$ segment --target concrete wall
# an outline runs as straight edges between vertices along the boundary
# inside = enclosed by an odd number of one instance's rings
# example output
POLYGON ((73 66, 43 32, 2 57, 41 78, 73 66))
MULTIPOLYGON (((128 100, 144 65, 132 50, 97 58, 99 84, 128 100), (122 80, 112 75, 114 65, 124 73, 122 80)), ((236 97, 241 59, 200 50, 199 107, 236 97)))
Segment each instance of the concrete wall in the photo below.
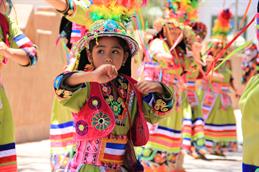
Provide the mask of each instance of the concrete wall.
POLYGON ((18 4, 14 6, 20 26, 28 37, 39 47, 39 60, 37 65, 30 68, 24 68, 10 61, 5 67, 3 74, 4 84, 11 106, 16 128, 16 136, 17 142, 22 142, 38 140, 48 138, 49 132, 50 117, 53 95, 53 79, 58 73, 62 71, 64 65, 63 54, 61 47, 55 45, 58 33, 58 29, 61 16, 53 9, 41 4, 44 6, 37 6, 33 4, 18 4))

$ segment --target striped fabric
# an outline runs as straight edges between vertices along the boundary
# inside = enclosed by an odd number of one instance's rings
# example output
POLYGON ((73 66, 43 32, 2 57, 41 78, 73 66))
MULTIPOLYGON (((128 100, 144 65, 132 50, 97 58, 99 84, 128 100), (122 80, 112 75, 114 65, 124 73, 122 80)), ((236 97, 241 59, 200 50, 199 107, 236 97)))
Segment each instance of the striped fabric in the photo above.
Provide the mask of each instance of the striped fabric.
POLYGON ((187 119, 185 118, 183 122, 183 128, 182 132, 183 138, 183 149, 188 150, 190 149, 191 145, 191 141, 193 140, 197 140, 201 138, 204 138, 204 122, 202 118, 196 118, 195 120, 187 119))
POLYGON ((108 159, 118 161, 122 160, 124 156, 126 147, 126 144, 111 143, 107 143, 104 151, 104 159, 108 159))
POLYGON ((234 143, 236 140, 236 125, 234 124, 225 124, 221 125, 211 124, 205 124, 205 130, 204 128, 206 139, 206 146, 208 147, 212 147, 215 141, 216 142, 221 142, 219 141, 229 142, 233 141, 234 143))
POLYGON ((160 126, 158 126, 154 131, 150 132, 150 138, 148 144, 149 146, 155 148, 153 149, 157 149, 167 151, 170 153, 177 153, 180 151, 181 143, 182 145, 181 131, 174 130, 166 127, 160 126))
POLYGON ((214 106, 216 99, 218 95, 218 94, 213 92, 207 91, 206 91, 204 95, 204 97, 202 101, 202 112, 205 122, 206 120, 210 114, 214 106))
POLYGON ((70 41, 72 45, 73 44, 79 40, 84 34, 86 31, 85 27, 82 26, 75 23, 72 23, 72 28, 71 37, 70 41))
POLYGON ((183 141, 182 145, 183 149, 188 150, 189 150, 191 146, 192 130, 192 120, 190 119, 184 118, 183 121, 183 126, 182 133, 183 141))
POLYGON ((73 121, 69 121, 69 122, 57 124, 51 124, 50 129, 50 133, 51 149, 51 153, 54 154, 61 154, 68 151, 69 150, 71 150, 74 144, 73 143, 73 139, 75 132, 75 130, 73 124, 74 124, 73 121))
POLYGON ((122 164, 124 160, 126 149, 127 139, 121 140, 104 139, 102 140, 106 142, 103 144, 103 148, 101 148, 101 152, 100 157, 101 162, 111 164, 122 164))
POLYGON ((194 131, 193 136, 194 140, 201 138, 204 138, 204 120, 201 118, 196 118, 193 122, 194 126, 192 127, 194 127, 194 131))
POLYGON ((0 145, 0 171, 2 172, 6 171, 11 172, 17 172, 17 167, 16 156, 15 143, 9 143, 11 144, 0 145))
POLYGON ((21 34, 19 35, 14 38, 13 39, 13 40, 17 45, 19 48, 31 47, 33 44, 28 37, 27 37, 23 34, 21 34))
POLYGON ((28 37, 27 37, 23 34, 21 34, 12 39, 14 40, 13 41, 17 44, 17 46, 25 51, 30 60, 30 64, 28 65, 32 65, 36 64, 37 60, 37 52, 35 46, 28 37))

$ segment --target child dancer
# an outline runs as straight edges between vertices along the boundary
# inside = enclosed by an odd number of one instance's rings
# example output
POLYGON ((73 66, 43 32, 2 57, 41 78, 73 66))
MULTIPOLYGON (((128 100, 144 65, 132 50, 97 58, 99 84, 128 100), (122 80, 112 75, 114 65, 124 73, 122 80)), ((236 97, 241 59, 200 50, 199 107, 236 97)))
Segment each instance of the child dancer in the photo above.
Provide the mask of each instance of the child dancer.
MULTIPOLYGON (((231 96, 230 98, 229 94, 231 87, 231 80, 232 76, 231 69, 231 65, 230 61, 228 61, 218 69, 214 71, 209 73, 210 77, 209 82, 204 82, 203 85, 204 94, 202 104, 202 109, 203 115, 205 122, 205 131, 206 145, 210 153, 218 155, 224 155, 224 152, 229 151, 236 151, 237 147, 236 132, 236 122, 232 105, 231 96)), ((206 52, 207 62, 207 66, 211 66, 210 63, 212 63, 219 53, 223 48, 226 44, 226 37, 230 28, 229 22, 232 15, 229 9, 225 9, 219 14, 218 18, 215 22, 213 30, 213 38, 208 44, 206 52)))
MULTIPOLYGON (((191 53, 192 57, 188 56, 185 59, 185 66, 189 71, 186 75, 185 88, 185 92, 186 96, 185 101, 186 101, 185 106, 182 135, 183 135, 183 150, 195 158, 205 158, 204 156, 206 152, 205 145, 204 126, 204 122, 203 117, 201 111, 201 98, 198 94, 198 89, 197 80, 202 78, 202 71, 201 67, 202 65, 200 57, 197 59, 194 58, 195 54, 191 53)), ((193 46, 194 52, 199 55, 201 50, 201 42, 205 39, 207 31, 206 25, 201 22, 193 22, 189 24, 192 28, 196 35, 196 39, 199 43, 193 46)))
MULTIPOLYGON (((66 72, 58 76, 55 81, 54 87, 58 96, 61 98, 61 103, 68 107, 75 113, 74 118, 76 133, 76 153, 73 159, 69 164, 68 171, 138 171, 140 167, 134 159, 134 154, 125 152, 134 152, 132 143, 134 136, 132 130, 138 117, 144 112, 146 120, 152 123, 156 122, 165 117, 172 107, 172 93, 165 85, 154 81, 144 81, 137 83, 129 77, 131 72, 130 67, 131 61, 131 57, 137 52, 138 46, 136 42, 132 37, 128 35, 125 29, 125 22, 129 21, 129 14, 126 9, 131 9, 137 5, 134 1, 121 2, 110 1, 100 9, 99 6, 104 4, 100 3, 92 4, 83 16, 89 16, 89 19, 81 18, 88 26, 90 20, 96 21, 89 28, 89 33, 80 42, 75 50, 76 57, 81 56, 80 60, 75 62, 75 68, 80 70, 72 72, 66 72), (118 11, 123 13, 118 18, 118 11), (110 14, 107 19, 106 13, 110 14)), ((78 9, 78 5, 71 9, 78 9)), ((72 20, 76 15, 71 15, 72 20)), ((139 130, 144 137, 144 133, 139 130)), ((136 139, 142 139, 141 137, 136 139)))
POLYGON ((167 19, 161 20, 160 18, 162 28, 150 42, 148 52, 149 50, 150 57, 146 57, 146 61, 144 65, 144 78, 146 79, 159 81, 160 80, 170 86, 172 89, 177 90, 177 102, 169 117, 150 127, 150 138, 148 143, 142 149, 138 148, 137 151, 146 171, 174 171, 172 170, 184 171, 182 166, 183 160, 183 155, 181 154, 182 138, 181 134, 183 115, 183 108, 186 104, 186 101, 183 101, 184 93, 183 95, 184 88, 184 84, 182 79, 185 74, 185 70, 189 68, 185 68, 184 64, 187 54, 187 50, 191 51, 192 43, 195 42, 195 35, 190 27, 180 23, 172 19, 167 19))

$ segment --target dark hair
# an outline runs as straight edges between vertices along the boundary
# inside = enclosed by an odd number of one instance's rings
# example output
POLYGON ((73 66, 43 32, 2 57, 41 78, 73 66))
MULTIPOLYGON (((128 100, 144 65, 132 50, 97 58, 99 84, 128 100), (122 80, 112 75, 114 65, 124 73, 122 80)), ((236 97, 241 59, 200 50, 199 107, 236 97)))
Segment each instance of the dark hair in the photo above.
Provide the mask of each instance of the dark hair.
MULTIPOLYGON (((119 43, 122 47, 125 53, 127 52, 129 55, 125 63, 120 69, 118 72, 126 75, 131 76, 131 58, 132 56, 130 52, 129 47, 126 41, 123 39, 119 37, 115 37, 118 39, 119 43)), ((80 58, 79 63, 78 70, 84 70, 85 66, 90 63, 87 57, 87 53, 86 48, 80 53, 80 58)), ((93 39, 89 44, 89 50, 91 53, 93 49, 96 44, 96 39, 93 39)))
MULTIPOLYGON (((153 36, 153 38, 148 41, 148 44, 150 44, 153 40, 157 38, 161 39, 162 38, 166 38, 163 32, 164 29, 162 28, 157 34, 153 36)), ((184 39, 176 46, 178 46, 183 49, 186 54, 186 45, 184 41, 184 39)))
POLYGON ((68 40, 66 45, 70 50, 72 46, 72 45, 70 41, 71 37, 72 27, 72 22, 71 22, 68 20, 63 16, 61 20, 59 30, 59 34, 60 34, 66 38, 68 40))

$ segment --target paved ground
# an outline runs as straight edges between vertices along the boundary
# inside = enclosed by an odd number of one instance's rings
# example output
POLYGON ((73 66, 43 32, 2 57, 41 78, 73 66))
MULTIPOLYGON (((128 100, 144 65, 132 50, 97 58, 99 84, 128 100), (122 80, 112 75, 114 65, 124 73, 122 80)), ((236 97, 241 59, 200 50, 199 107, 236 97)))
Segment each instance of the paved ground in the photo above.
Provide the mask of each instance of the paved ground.
MULTIPOLYGON (((19 168, 19 172, 50 172, 49 161, 49 140, 44 140, 43 141, 21 144, 17 145, 18 162, 19 168)), ((242 161, 241 154, 241 150, 237 153, 233 153, 229 154, 225 157, 213 156, 212 155, 208 156, 208 160, 196 160, 189 156, 185 157, 185 161, 184 166, 187 172, 241 172, 241 165, 242 161)))
MULTIPOLYGON (((18 163, 19 172, 50 172, 49 161, 49 144, 50 146, 49 140, 43 140, 43 141, 27 143, 17 145, 18 163)), ((187 172, 241 172, 242 159, 241 146, 238 153, 229 153, 226 157, 222 157, 209 155, 207 160, 196 160, 189 156, 186 156, 184 166, 187 172)), ((240 143, 242 142, 241 123, 241 114, 239 110, 235 111, 237 122, 237 129, 238 139, 240 143)))

